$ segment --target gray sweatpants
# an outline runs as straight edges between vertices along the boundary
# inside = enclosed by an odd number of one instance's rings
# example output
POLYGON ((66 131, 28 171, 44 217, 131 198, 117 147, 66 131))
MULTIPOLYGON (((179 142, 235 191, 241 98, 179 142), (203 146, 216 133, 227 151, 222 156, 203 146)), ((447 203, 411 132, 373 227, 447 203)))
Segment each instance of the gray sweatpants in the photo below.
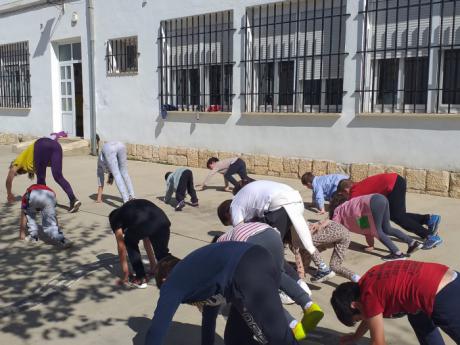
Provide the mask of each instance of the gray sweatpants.
POLYGON ((38 225, 36 221, 36 217, 38 213, 41 213, 43 231, 52 239, 58 241, 62 240, 65 237, 59 229, 57 222, 55 209, 56 203, 56 199, 54 193, 50 191, 37 189, 39 190, 31 190, 29 197, 28 208, 24 210, 27 218, 27 224, 29 235, 33 237, 38 237, 38 225))
MULTIPOLYGON (((272 255, 274 262, 279 268, 281 272, 280 290, 284 291, 298 305, 302 308, 305 308, 306 304, 311 301, 309 296, 292 277, 287 274, 284 269, 284 247, 279 232, 271 228, 266 228, 268 229, 248 238, 247 242, 264 247, 272 255)), ((295 319, 286 311, 284 311, 289 322, 293 321, 295 319)))
POLYGON ((392 253, 396 253, 400 250, 398 248, 388 236, 393 236, 405 242, 409 245, 413 242, 413 239, 409 236, 401 231, 392 227, 390 223, 390 218, 389 203, 386 197, 380 194, 375 194, 371 197, 370 204, 371 211, 375 222, 375 226, 380 240, 392 253))
POLYGON ((114 177, 115 182, 124 202, 126 202, 131 198, 135 197, 132 183, 127 168, 127 154, 126 147, 123 143, 116 141, 112 141, 104 144, 98 163, 98 180, 99 186, 104 186, 104 168, 106 168, 114 177))

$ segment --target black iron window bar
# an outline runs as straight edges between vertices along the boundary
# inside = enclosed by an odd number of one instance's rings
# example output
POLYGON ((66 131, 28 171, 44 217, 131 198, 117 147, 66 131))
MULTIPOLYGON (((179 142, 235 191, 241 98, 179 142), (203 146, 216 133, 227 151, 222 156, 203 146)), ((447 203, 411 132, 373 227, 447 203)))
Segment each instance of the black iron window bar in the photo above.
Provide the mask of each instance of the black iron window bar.
POLYGON ((162 108, 166 110, 195 111, 231 111, 233 96, 233 38, 234 34, 233 19, 233 11, 224 11, 161 21, 158 40, 159 50, 159 82, 160 92, 159 96, 162 108))
POLYGON ((343 77, 345 54, 345 26, 348 15, 346 11, 346 0, 301 0, 297 1, 287 1, 251 7, 247 9, 243 27, 244 37, 244 87, 243 94, 245 112, 319 112, 324 113, 341 112, 343 93, 343 77))
POLYGON ((358 53, 361 57, 361 85, 358 91, 360 95, 360 112, 435 113, 457 113, 460 108, 460 0, 367 0, 360 12, 363 23, 363 47, 358 53))
POLYGON ((30 78, 29 51, 28 41, 0 45, 0 108, 31 108, 30 78))
POLYGON ((108 75, 114 75, 128 73, 138 73, 138 43, 137 37, 128 37, 124 38, 111 39, 107 41, 106 50, 106 70, 108 75))

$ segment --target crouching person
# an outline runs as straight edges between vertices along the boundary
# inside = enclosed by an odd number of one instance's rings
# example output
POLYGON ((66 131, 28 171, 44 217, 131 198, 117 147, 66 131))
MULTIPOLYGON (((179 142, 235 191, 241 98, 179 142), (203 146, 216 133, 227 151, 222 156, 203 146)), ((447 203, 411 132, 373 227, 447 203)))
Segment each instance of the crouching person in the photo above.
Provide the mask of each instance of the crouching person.
POLYGON ((145 345, 160 345, 164 343, 168 328, 177 309, 181 303, 197 305, 200 301, 203 307, 202 326, 202 345, 214 345, 216 320, 219 308, 216 301, 224 299, 231 304, 231 309, 228 317, 224 335, 225 345, 258 344, 279 345, 298 344, 288 324, 278 293, 280 282, 280 271, 269 252, 260 246, 241 242, 224 242, 207 245, 194 251, 182 260, 172 257, 167 257, 158 263, 155 276, 160 295, 152 321, 146 337, 145 345))
POLYGON ((420 262, 408 260, 398 260, 375 266, 368 271, 357 284, 349 282, 339 285, 333 293, 331 303, 338 319, 347 326, 352 326, 358 321, 362 321, 354 334, 343 336, 340 344, 353 344, 369 330, 373 344, 385 344, 384 327, 383 319, 406 315, 421 345, 440 345, 445 344, 439 331, 438 326, 458 344, 460 343, 460 280, 458 273, 441 264, 420 262))
POLYGON ((169 254, 168 246, 170 235, 170 227, 171 223, 164 212, 150 201, 142 199, 135 199, 127 202, 124 205, 110 213, 109 218, 110 225, 116 238, 120 263, 123 275, 119 282, 121 284, 127 284, 139 288, 147 288, 146 275, 141 256, 138 244, 142 239, 149 259, 151 272, 152 274, 157 262, 169 254), (129 275, 129 270, 127 256, 135 273, 135 277, 129 275))
POLYGON ((30 242, 38 242, 38 225, 36 221, 36 217, 39 212, 41 214, 43 231, 53 242, 57 246, 64 249, 71 246, 72 242, 65 238, 64 235, 59 228, 56 215, 56 196, 54 191, 45 185, 35 184, 28 188, 22 198, 21 208, 22 208, 20 223, 20 234, 19 236, 21 240, 26 240, 30 242), (25 231, 27 226, 28 234, 26 238, 25 231))

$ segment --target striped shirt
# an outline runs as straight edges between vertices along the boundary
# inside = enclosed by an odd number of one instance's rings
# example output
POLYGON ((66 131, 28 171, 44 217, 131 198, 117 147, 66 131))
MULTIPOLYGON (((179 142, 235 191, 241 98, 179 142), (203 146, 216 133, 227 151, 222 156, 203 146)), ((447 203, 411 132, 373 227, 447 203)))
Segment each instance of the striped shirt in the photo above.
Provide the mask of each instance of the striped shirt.
POLYGON ((218 238, 217 242, 232 241, 245 242, 251 237, 266 230, 272 228, 268 224, 257 222, 252 222, 248 223, 241 223, 234 227, 218 238))

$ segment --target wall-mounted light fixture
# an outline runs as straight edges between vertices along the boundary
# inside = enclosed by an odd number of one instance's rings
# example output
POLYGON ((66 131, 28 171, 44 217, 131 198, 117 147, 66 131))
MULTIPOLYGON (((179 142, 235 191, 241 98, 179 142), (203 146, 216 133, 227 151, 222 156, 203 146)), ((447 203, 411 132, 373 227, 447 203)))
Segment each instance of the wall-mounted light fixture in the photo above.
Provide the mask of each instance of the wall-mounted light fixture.
POLYGON ((73 12, 71 18, 71 25, 74 26, 77 24, 79 17, 77 12, 73 12))

